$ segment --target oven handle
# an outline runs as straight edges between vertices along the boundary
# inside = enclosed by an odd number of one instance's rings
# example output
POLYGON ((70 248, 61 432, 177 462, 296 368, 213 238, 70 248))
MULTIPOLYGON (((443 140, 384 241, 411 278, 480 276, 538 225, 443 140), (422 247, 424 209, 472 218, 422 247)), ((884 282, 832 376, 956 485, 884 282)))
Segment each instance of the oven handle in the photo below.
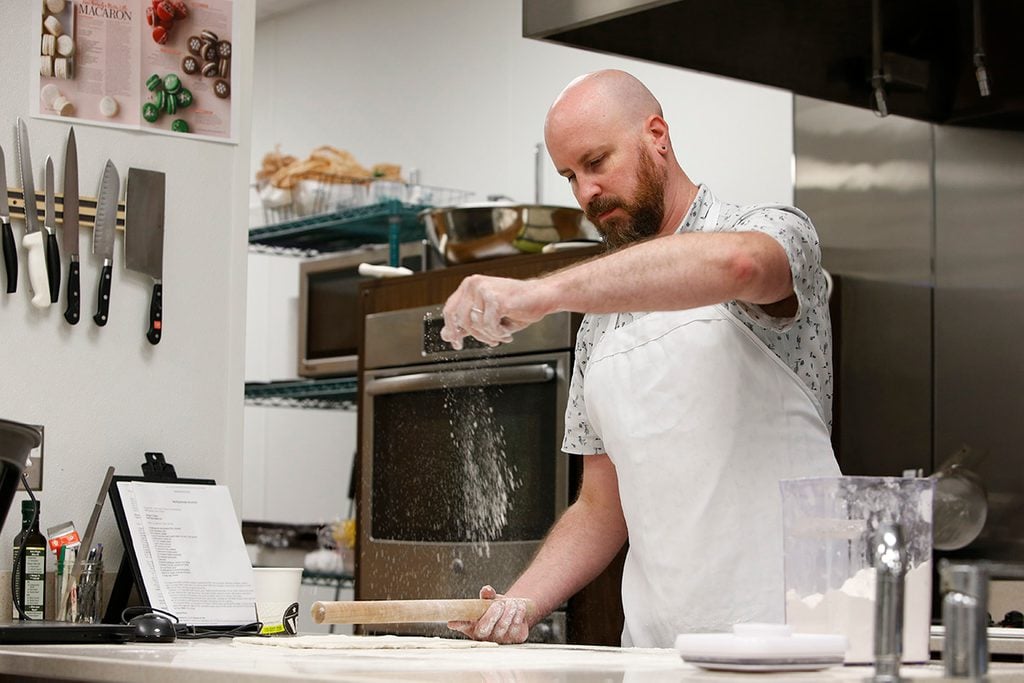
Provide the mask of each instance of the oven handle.
POLYGON ((546 364, 529 365, 495 368, 481 368, 469 370, 425 372, 370 380, 365 385, 366 393, 372 395, 390 394, 429 390, 483 386, 540 383, 551 381, 556 375, 554 368, 546 364))

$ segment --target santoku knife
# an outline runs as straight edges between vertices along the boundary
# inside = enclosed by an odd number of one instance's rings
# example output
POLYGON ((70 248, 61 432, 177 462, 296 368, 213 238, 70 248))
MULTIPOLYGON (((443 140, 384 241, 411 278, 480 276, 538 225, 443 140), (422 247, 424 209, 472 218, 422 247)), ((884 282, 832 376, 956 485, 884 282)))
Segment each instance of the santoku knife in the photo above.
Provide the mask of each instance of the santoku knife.
POLYGON ((47 156, 45 164, 45 176, 44 195, 45 203, 44 226, 47 233, 46 261, 50 296, 50 303, 56 303, 59 297, 60 273, 61 266, 55 229, 56 221, 54 177, 54 168, 51 156, 47 156))
POLYGON ((21 245, 27 250, 29 281, 33 291, 32 304, 43 309, 50 305, 49 281, 45 253, 45 246, 38 216, 27 127, 23 120, 18 118, 18 151, 25 207, 25 217, 26 231, 21 245))
POLYGON ((112 271, 112 263, 120 183, 118 173, 112 161, 107 160, 104 170, 97 202, 95 225, 93 233, 93 253, 103 258, 103 266, 101 271, 97 304, 97 311, 93 319, 98 326, 104 326, 108 321, 112 271))
POLYGON ((69 256, 69 269, 67 287, 67 307, 64 316, 69 324, 76 325, 80 318, 80 274, 79 251, 79 195, 77 149, 74 129, 70 128, 66 149, 63 185, 63 226, 62 241, 64 250, 69 256))
POLYGON ((162 266, 164 231, 165 187, 165 173, 130 167, 127 178, 125 220, 125 255, 127 268, 150 276, 154 280, 150 305, 149 325, 146 336, 151 345, 159 343, 162 333, 162 266))
POLYGON ((0 147, 0 234, 2 234, 2 248, 7 280, 7 293, 16 293, 18 272, 18 258, 12 229, 10 223, 9 200, 7 186, 5 159, 2 147, 0 147))

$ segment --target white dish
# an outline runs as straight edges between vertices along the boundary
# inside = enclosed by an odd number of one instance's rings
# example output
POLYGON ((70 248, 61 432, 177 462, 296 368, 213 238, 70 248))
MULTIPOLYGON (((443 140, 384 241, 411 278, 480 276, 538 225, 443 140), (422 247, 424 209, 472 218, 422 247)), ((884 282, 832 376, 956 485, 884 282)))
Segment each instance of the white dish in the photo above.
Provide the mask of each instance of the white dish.
POLYGON ((735 624, 732 633, 692 634, 679 634, 674 646, 686 662, 705 669, 758 672, 793 671, 813 671, 842 665, 847 645, 846 637, 839 635, 807 634, 793 634, 789 626, 781 624, 735 624))

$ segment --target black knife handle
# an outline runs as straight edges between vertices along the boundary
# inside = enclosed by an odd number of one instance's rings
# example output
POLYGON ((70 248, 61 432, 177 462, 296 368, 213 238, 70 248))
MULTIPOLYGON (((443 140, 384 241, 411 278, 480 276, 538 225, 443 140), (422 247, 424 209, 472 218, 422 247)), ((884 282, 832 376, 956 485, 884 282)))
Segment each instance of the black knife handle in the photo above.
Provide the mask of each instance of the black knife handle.
POLYGON ((153 345, 158 344, 161 338, 162 330, 162 283, 154 283, 151 297, 150 310, 149 329, 146 336, 148 341, 153 345))
POLYGON ((18 275, 18 257, 12 228, 9 222, 3 220, 2 231, 2 238, 3 256, 6 270, 7 280, 7 293, 12 293, 16 292, 18 275))
POLYGON ((112 268, 111 264, 105 263, 102 269, 99 282, 99 292, 97 304, 97 312, 93 319, 97 326, 103 326, 107 323, 109 310, 109 304, 111 285, 112 268))
POLYGON ((67 286, 67 308, 64 314, 65 319, 69 324, 74 325, 78 323, 80 318, 80 263, 76 260, 72 260, 69 265, 69 270, 67 286))
POLYGON ((46 259, 51 303, 56 303, 59 298, 59 292, 61 272, 61 264, 59 251, 57 237, 54 233, 48 233, 46 252, 46 259))

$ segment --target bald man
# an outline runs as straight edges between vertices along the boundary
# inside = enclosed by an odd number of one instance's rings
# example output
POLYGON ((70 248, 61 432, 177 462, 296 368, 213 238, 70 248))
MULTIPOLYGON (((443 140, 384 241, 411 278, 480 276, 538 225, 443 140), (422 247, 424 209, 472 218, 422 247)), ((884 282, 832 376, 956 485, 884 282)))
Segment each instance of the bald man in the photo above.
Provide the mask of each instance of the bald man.
POLYGON ((567 179, 581 208, 604 236, 610 250, 602 256, 543 277, 523 281, 474 275, 466 278, 445 304, 442 337, 458 348, 467 335, 493 346, 510 340, 514 333, 558 310, 587 313, 579 328, 562 450, 586 456, 579 497, 557 521, 530 566, 502 596, 486 585, 480 596, 497 600, 479 621, 448 624, 471 637, 506 643, 524 642, 530 627, 595 578, 629 540, 623 575, 624 646, 671 647, 678 633, 726 631, 736 622, 784 622, 780 479, 840 474, 830 446, 831 376, 830 321, 817 237, 808 217, 793 207, 778 205, 739 206, 720 202, 707 186, 694 184, 677 162, 660 103, 640 81, 625 72, 608 70, 585 75, 571 82, 552 104, 545 121, 545 143, 559 173, 567 179), (537 607, 527 614, 525 597, 537 607))

